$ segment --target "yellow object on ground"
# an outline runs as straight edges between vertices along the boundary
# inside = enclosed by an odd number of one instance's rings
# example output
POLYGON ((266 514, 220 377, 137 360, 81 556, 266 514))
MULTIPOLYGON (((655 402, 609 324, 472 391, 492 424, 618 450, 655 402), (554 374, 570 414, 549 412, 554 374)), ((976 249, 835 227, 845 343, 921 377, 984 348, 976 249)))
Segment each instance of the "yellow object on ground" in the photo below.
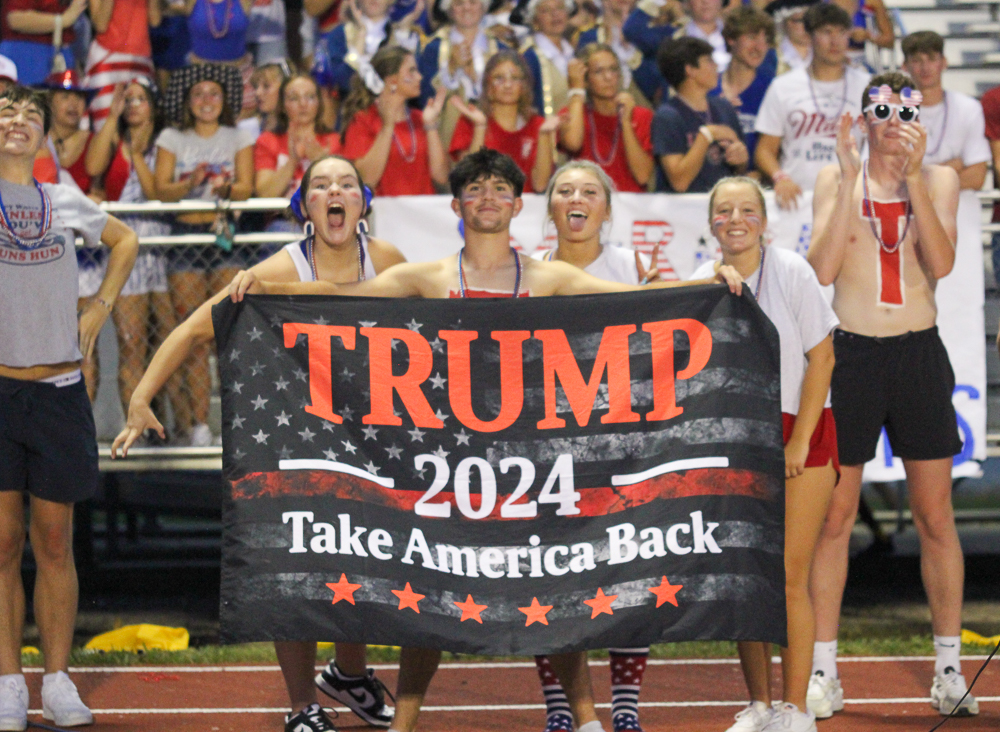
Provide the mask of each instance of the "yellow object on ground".
POLYGON ((22 655, 26 654, 31 655, 40 655, 41 651, 37 647, 31 646, 25 646, 21 648, 21 653, 22 655))
POLYGON ((189 634, 187 628, 175 628, 149 624, 123 626, 94 637, 84 646, 86 650, 110 652, 115 651, 135 652, 145 650, 167 650, 174 651, 187 649, 189 644, 189 634))
POLYGON ((1000 643, 1000 635, 996 635, 991 637, 985 637, 969 630, 963 629, 961 632, 961 642, 967 644, 989 646, 995 646, 1000 643))

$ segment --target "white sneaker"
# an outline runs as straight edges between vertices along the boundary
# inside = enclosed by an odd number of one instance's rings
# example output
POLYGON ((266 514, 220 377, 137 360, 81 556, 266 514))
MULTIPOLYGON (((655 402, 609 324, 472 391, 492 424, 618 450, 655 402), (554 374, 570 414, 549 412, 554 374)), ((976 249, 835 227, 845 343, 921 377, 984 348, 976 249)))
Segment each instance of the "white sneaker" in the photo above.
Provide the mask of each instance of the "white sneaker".
POLYGON ((22 732, 27 729, 27 715, 29 696, 25 680, 23 674, 12 674, 0 676, 0 730, 7 732, 22 732))
POLYGON ((193 447, 204 447, 211 446, 213 441, 213 436, 208 425, 204 423, 197 423, 192 429, 190 435, 190 445, 193 447))
POLYGON ((807 691, 807 708, 815 715, 816 719, 825 719, 831 717, 834 712, 839 712, 844 709, 843 692, 839 679, 835 677, 825 677, 822 672, 814 672, 810 678, 807 691))
POLYGON ((42 698, 43 719, 53 721, 58 727, 68 727, 88 725, 93 724, 94 720, 89 708, 83 703, 74 684, 66 673, 59 671, 52 674, 43 675, 42 698))
POLYGON ((770 706, 762 702, 752 702, 746 707, 735 715, 735 723, 725 732, 761 732, 767 725, 773 717, 774 712, 770 706))
POLYGON ((974 716, 979 714, 978 702, 971 694, 967 695, 967 686, 963 675, 957 672, 950 666, 945 668, 944 673, 936 674, 930 691, 932 707, 939 710, 940 714, 944 716, 952 715, 953 711, 955 716, 974 716))
POLYGON ((789 703, 784 703, 775 711, 773 716, 762 732, 817 732, 815 714, 810 711, 802 712, 796 705, 789 703))

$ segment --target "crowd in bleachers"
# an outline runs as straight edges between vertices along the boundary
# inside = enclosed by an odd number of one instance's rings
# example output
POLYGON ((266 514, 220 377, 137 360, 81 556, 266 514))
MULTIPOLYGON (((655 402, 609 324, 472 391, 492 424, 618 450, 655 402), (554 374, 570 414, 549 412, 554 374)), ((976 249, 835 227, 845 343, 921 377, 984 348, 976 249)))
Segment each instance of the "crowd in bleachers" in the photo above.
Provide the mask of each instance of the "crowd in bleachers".
MULTIPOLYGON (((37 180, 73 184, 96 200, 131 202, 291 197, 310 162, 332 152, 351 158, 377 196, 443 193, 449 171, 461 158, 485 146, 510 154, 527 176, 526 191, 542 191, 559 163, 572 157, 597 162, 621 191, 705 192, 724 176, 747 172, 774 187, 780 205, 793 208, 824 165, 835 161, 833 128, 842 111, 858 114, 872 49, 894 47, 894 26, 882 0, 835 0, 827 5, 797 0, 722 4, 723 0, 520 0, 305 0, 302 27, 287 28, 286 7, 280 0, 13 0, 3 3, 0 82, 51 88, 52 128, 34 167, 37 180), (287 40, 297 34, 304 54, 290 60, 287 40)), ((232 246, 235 231, 296 231, 299 225, 281 214, 243 216, 239 221, 223 210, 170 217, 129 216, 127 222, 143 236, 196 233, 215 235, 217 244, 144 250, 114 313, 120 345, 120 392, 126 405, 153 345, 238 270, 275 250, 246 252, 232 246)), ((904 44, 905 66, 925 95, 921 120, 929 129, 928 161, 956 166, 964 188, 981 188, 990 160, 978 101, 940 89, 944 50, 936 33, 916 32, 904 44)), ((197 354, 170 395, 178 433, 200 445, 212 439, 206 425, 210 379, 206 352, 197 354)), ((104 273, 101 251, 79 253, 81 298, 93 297, 104 273)), ((96 364, 86 368, 91 397, 96 392, 96 364)), ((990 135, 997 137, 996 103, 991 104, 990 135)))

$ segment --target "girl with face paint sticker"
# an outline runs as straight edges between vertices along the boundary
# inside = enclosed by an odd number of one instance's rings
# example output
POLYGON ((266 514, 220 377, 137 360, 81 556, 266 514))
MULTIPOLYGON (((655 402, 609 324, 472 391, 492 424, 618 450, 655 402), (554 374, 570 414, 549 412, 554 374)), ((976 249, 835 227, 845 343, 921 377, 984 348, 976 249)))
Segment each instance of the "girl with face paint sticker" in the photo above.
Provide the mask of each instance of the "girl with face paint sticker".
MULTIPOLYGON (((359 223, 365 210, 362 182, 353 164, 344 158, 332 155, 316 160, 304 174, 304 208, 314 233, 301 241, 292 243, 249 270, 263 278, 284 282, 320 282, 345 283, 369 279, 405 259, 395 246, 385 241, 368 237, 359 231, 359 223)), ((215 338, 210 308, 227 296, 228 290, 223 290, 205 302, 170 334, 156 353, 132 396, 126 426, 113 442, 112 455, 117 459, 119 447, 124 458, 135 441, 150 428, 164 438, 164 429, 151 410, 150 402, 196 347, 206 345, 215 338)), ((286 719, 287 729, 296 729, 300 723, 313 725, 309 729, 334 729, 317 703, 316 686, 313 679, 316 656, 316 642, 282 642, 275 645, 289 695, 292 712, 286 719)), ((362 676, 371 683, 365 669, 365 649, 363 645, 337 643, 337 678, 362 676)), ((362 717, 370 723, 386 726, 390 718, 382 705, 375 717, 362 717)), ((335 675, 333 661, 323 675, 335 675)), ((378 690, 373 684, 368 693, 378 690)))
POLYGON ((735 267, 779 333, 781 360, 781 396, 785 453, 785 559, 788 648, 782 649, 784 703, 776 710, 772 709, 770 693, 770 648, 765 643, 739 642, 739 653, 752 703, 737 714, 732 730, 791 730, 795 732, 815 732, 815 715, 805 706, 815 637, 814 611, 809 593, 809 580, 814 554, 839 471, 835 426, 829 404, 829 391, 834 362, 832 332, 839 322, 824 296, 812 267, 799 255, 783 247, 768 247, 765 240, 767 221, 764 197, 756 182, 748 178, 725 178, 715 185, 709 198, 709 218, 713 233, 721 246, 722 261, 703 264, 691 277, 702 277, 723 263, 735 267))

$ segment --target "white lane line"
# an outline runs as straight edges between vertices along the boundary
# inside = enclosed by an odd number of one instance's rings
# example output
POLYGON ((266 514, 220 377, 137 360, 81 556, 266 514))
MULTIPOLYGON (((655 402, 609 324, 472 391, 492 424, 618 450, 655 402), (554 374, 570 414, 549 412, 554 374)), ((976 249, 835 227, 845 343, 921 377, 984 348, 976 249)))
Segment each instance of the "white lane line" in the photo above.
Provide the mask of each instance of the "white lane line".
MULTIPOLYGON (((234 665, 230 666, 152 666, 104 667, 100 666, 70 667, 69 672, 74 674, 87 673, 210 673, 281 672, 278 665, 234 665)), ((438 668, 445 670, 493 669, 535 668, 534 661, 443 663, 438 668)), ((734 665, 739 663, 738 658, 719 658, 715 659, 649 659, 647 664, 653 666, 689 666, 734 665)), ((871 663, 900 662, 926 662, 935 660, 935 656, 870 656, 842 657, 837 658, 838 663, 866 662, 871 663)), ((376 670, 398 670, 398 663, 370 664, 376 670)), ((985 655, 962 655, 961 660, 984 661, 989 657, 985 655)), ((609 666, 608 660, 590 660, 589 665, 595 667, 609 666)), ((43 667, 24 667, 23 673, 44 673, 43 667)), ((772 662, 780 662, 780 657, 774 655, 772 662)), ((316 670, 322 670, 326 665, 317 665, 316 670)))
MULTIPOLYGON (((276 708, 256 707, 242 707, 240 708, 156 708, 134 709, 91 709, 95 715, 173 714, 266 714, 287 713, 287 707, 276 708)), ((503 704, 426 706, 422 707, 422 712, 477 712, 500 711, 533 711, 546 709, 544 704, 535 703, 531 704, 503 704)), ((687 701, 665 702, 640 702, 638 707, 645 708, 742 707, 747 704, 745 700, 737 701, 687 701)), ((929 704, 929 698, 923 697, 903 698, 853 699, 844 699, 847 705, 929 704)), ((980 703, 1000 702, 1000 695, 991 697, 977 697, 980 703)), ((597 703, 596 708, 610 709, 611 703, 597 703)), ((347 707, 334 707, 337 712, 348 713, 347 707)), ((40 709, 31 709, 28 713, 32 715, 42 714, 40 709)))

